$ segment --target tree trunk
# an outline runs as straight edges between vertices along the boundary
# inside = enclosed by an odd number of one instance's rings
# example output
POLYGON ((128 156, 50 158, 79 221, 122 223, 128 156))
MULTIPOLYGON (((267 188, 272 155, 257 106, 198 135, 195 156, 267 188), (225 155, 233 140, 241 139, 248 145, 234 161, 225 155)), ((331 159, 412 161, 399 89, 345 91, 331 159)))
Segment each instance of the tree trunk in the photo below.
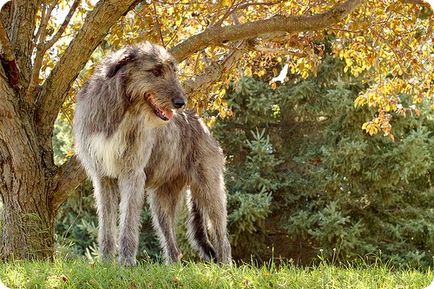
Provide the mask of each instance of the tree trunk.
POLYGON ((2 259, 30 259, 52 257, 54 249, 54 220, 55 214, 52 210, 50 192, 52 175, 43 157, 47 152, 42 152, 38 144, 38 138, 30 110, 26 109, 20 99, 4 81, 0 81, 0 192, 3 203, 1 254, 2 259))
POLYGON ((26 190, 21 189, 22 198, 16 198, 16 192, 13 192, 5 197, 3 216, 2 232, 1 255, 2 259, 8 260, 19 259, 38 259, 51 258, 54 253, 54 220, 48 214, 50 209, 43 206, 45 205, 40 206, 33 201, 31 202, 21 203, 18 199, 23 199, 27 197, 31 198, 40 193, 45 193, 36 189, 26 190))

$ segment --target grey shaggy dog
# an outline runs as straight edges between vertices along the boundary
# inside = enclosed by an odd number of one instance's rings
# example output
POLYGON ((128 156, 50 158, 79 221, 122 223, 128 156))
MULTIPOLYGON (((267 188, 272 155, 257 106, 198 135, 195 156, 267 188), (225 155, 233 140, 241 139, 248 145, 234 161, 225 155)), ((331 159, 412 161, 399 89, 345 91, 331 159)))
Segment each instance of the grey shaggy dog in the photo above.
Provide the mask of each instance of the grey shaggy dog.
POLYGON ((166 263, 177 262, 181 256, 175 237, 175 223, 177 207, 186 195, 189 212, 188 230, 190 242, 202 258, 227 263, 231 262, 231 250, 226 231, 227 216, 226 195, 223 176, 224 166, 224 157, 221 149, 199 117, 191 111, 179 111, 185 104, 185 95, 177 77, 176 64, 173 58, 164 48, 147 42, 125 48, 110 55, 97 67, 95 72, 79 93, 74 118, 74 130, 77 154, 93 183, 98 213, 99 225, 98 241, 102 258, 113 259, 119 246, 119 263, 127 265, 136 264, 140 224, 140 216, 146 192, 152 213, 154 227, 158 232, 166 263), (119 222, 119 239, 116 241, 118 206, 120 215, 119 222))

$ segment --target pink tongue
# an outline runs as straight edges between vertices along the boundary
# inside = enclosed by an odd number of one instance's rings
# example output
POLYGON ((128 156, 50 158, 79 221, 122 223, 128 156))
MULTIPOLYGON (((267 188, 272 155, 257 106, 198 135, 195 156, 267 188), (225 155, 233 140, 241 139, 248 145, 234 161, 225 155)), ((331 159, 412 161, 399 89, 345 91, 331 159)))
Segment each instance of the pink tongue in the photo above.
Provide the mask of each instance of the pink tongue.
POLYGON ((173 111, 170 109, 162 109, 162 111, 163 111, 165 115, 169 120, 173 118, 173 111))

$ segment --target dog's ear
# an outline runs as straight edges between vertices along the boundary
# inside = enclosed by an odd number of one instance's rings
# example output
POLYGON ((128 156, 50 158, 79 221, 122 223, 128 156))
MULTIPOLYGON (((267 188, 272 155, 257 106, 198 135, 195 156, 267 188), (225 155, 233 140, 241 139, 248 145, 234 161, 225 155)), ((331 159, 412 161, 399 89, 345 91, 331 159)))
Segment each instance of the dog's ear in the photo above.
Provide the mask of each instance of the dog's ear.
POLYGON ((131 54, 126 54, 116 61, 111 64, 107 71, 106 77, 109 78, 114 77, 119 70, 124 66, 133 61, 134 61, 134 56, 131 54))

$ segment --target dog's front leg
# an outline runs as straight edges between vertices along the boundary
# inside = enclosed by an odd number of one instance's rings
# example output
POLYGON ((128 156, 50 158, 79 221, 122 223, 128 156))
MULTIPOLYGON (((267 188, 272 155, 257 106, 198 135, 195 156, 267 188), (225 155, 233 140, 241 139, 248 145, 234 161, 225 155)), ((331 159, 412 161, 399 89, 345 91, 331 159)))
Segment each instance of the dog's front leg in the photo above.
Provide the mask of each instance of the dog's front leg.
POLYGON ((136 264, 136 257, 139 240, 140 218, 144 200, 144 191, 145 175, 143 171, 141 172, 131 172, 124 174, 118 179, 121 196, 120 207, 120 211, 119 262, 124 265, 130 266, 136 264))
POLYGON ((109 261, 114 258, 116 251, 116 242, 115 238, 116 232, 117 210, 118 202, 118 185, 115 180, 107 177, 101 177, 96 175, 92 178, 93 182, 98 214, 98 225, 99 223, 98 240, 102 260, 109 261))

